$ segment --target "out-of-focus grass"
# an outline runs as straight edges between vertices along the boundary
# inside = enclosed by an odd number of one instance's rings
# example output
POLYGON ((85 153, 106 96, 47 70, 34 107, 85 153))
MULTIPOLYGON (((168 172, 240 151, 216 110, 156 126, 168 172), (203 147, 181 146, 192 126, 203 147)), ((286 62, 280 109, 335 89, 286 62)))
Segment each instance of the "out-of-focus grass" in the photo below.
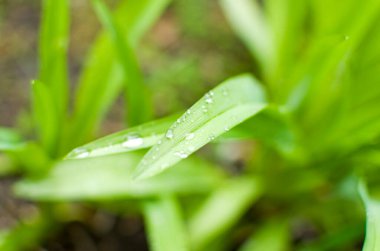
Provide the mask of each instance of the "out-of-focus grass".
MULTIPOLYGON (((68 209, 72 203, 91 201, 102 209, 114 204, 128 214, 132 208, 144 216, 151 249, 157 251, 198 250, 355 250, 364 237, 365 214, 361 198, 367 211, 365 250, 378 250, 378 179, 380 123, 380 92, 377 88, 380 57, 379 35, 380 1, 374 0, 359 3, 354 0, 338 1, 264 0, 177 1, 170 4, 167 0, 121 1, 114 6, 99 0, 93 1, 93 6, 105 30, 94 43, 81 71, 72 108, 66 106, 67 75, 65 62, 68 20, 67 0, 45 0, 43 4, 40 47, 41 72, 33 87, 33 116, 38 134, 5 128, 0 131, 0 148, 9 160, 7 170, 16 171, 22 176, 15 185, 15 194, 33 201, 41 208, 39 218, 55 224, 79 216, 68 209), (98 135, 101 122, 123 89, 128 129, 88 143, 98 135), (184 113, 132 127, 148 118, 146 111, 151 109, 155 118, 185 109, 184 113), (248 145, 242 158, 233 156, 241 151, 248 145), (129 205, 121 203, 125 199, 133 200, 129 205), (231 30, 240 38, 240 42, 232 35, 231 30), (232 141, 237 149, 228 148, 232 141), (244 70, 250 73, 239 76, 244 70), (224 163, 228 159, 236 163, 224 163)), ((27 241, 37 243, 49 230, 23 235, 30 226, 19 225, 2 234, 0 245, 20 249, 27 241), (20 246, 13 241, 20 238, 20 246)))

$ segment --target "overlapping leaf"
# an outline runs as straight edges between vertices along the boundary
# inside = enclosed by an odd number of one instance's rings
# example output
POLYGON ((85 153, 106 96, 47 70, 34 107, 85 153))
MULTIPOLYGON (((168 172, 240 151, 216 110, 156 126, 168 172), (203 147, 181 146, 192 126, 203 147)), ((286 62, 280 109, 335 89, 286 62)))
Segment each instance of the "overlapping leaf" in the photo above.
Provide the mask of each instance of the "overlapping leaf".
POLYGON ((178 167, 151 179, 140 181, 136 181, 131 178, 133 169, 141 158, 142 155, 137 153, 128 153, 102 157, 64 161, 57 163, 51 171, 45 176, 38 179, 28 179, 20 181, 15 188, 16 193, 20 196, 30 199, 48 201, 85 200, 96 200, 122 198, 143 198, 168 193, 180 193, 184 194, 203 193, 208 191, 220 183, 223 176, 216 168, 205 162, 197 159, 190 159, 181 163, 178 167))
POLYGON ((248 74, 229 79, 209 92, 200 100, 184 113, 168 130, 162 140, 155 145, 144 157, 133 174, 137 178, 145 178, 159 173, 183 159, 204 145, 243 121, 259 112, 267 107, 267 103, 264 90, 257 81, 248 74))

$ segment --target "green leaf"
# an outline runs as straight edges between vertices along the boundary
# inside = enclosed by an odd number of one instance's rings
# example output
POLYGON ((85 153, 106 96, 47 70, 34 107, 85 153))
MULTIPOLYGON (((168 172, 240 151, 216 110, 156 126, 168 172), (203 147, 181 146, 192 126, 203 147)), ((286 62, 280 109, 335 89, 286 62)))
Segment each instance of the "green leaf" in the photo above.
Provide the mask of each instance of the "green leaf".
MULTIPOLYGON (((122 87, 123 74, 122 67, 118 64, 117 55, 114 51, 112 43, 108 36, 103 32, 95 42, 84 64, 84 68, 79 78, 79 88, 77 91, 74 107, 73 123, 71 131, 70 141, 66 142, 66 151, 83 143, 91 137, 98 128, 100 122, 114 101, 122 87)), ((120 31, 128 42, 133 50, 135 49, 142 36, 152 25, 158 18, 170 1, 171 0, 140 0, 138 1, 123 1, 117 8, 114 15, 115 23, 120 27, 120 31)))
POLYGON ((271 107, 240 124, 221 136, 221 141, 226 140, 232 140, 255 139, 260 141, 272 147, 282 154, 285 158, 292 159, 300 155, 300 150, 298 144, 298 135, 296 134, 296 130, 289 120, 287 112, 281 112, 277 107, 271 107))
POLYGON ((306 18, 308 3, 307 1, 299 0, 266 0, 263 7, 265 11, 265 16, 273 33, 273 41, 275 53, 273 62, 270 66, 270 74, 267 78, 274 100, 280 102, 282 96, 287 93, 283 91, 284 79, 286 75, 294 70, 294 66, 300 57, 300 50, 302 42, 304 42, 301 38, 305 35, 304 26, 306 18))
POLYGON ((54 156, 57 143, 58 135, 60 126, 57 111, 57 105, 55 101, 54 102, 54 97, 49 90, 45 83, 36 80, 33 81, 31 86, 32 90, 32 97, 34 117, 35 121, 37 125, 37 129, 40 136, 41 143, 45 150, 54 156))
POLYGON ((52 96, 53 96, 59 113, 62 120, 65 114, 67 102, 68 83, 67 70, 67 57, 69 30, 69 0, 43 0, 40 39, 39 49, 40 55, 40 66, 39 79, 48 85, 52 96))
POLYGON ((134 175, 138 179, 152 176, 168 168, 186 157, 221 134, 264 109, 267 105, 265 93, 258 81, 249 75, 243 75, 229 79, 208 93, 188 110, 169 129, 160 143, 154 146, 144 157, 135 170, 134 175))
POLYGON ((139 124, 150 119, 151 113, 150 101, 147 95, 147 90, 144 85, 144 81, 134 52, 130 44, 124 37, 121 30, 114 20, 111 14, 104 3, 100 0, 92 0, 93 5, 97 15, 111 39, 115 50, 121 64, 126 81, 126 97, 127 107, 128 125, 134 125, 139 124))
POLYGON ((309 251, 332 250, 345 250, 358 244, 357 243, 362 241, 363 235, 363 225, 361 221, 360 224, 353 224, 351 223, 345 224, 338 229, 332 232, 333 233, 328 233, 324 234, 317 239, 312 241, 301 244, 297 251, 309 251))
POLYGON ((186 238, 185 228, 182 217, 181 218, 180 208, 176 199, 170 196, 163 196, 155 200, 150 200, 144 203, 144 214, 148 232, 149 242, 152 251, 184 251, 189 250, 186 238))
POLYGON ((140 198, 149 197, 165 193, 177 193, 186 194, 203 193, 208 191, 220 183, 223 177, 217 169, 206 162, 193 158, 180 163, 178 167, 153 178, 140 181, 132 180, 131 175, 133 169, 141 158, 141 154, 130 152, 131 153, 94 158, 62 161, 56 164, 46 176, 38 179, 25 179, 17 183, 15 187, 15 192, 20 196, 34 200, 51 201, 80 200, 108 200, 120 198, 140 198))
POLYGON ((43 175, 52 165, 51 160, 44 149, 39 145, 34 142, 25 142, 16 149, 9 151, 10 156, 11 156, 16 160, 19 165, 19 169, 26 175, 39 176, 43 175))
POLYGON ((359 191, 365 206, 366 210, 367 219, 366 228, 366 235, 364 244, 363 251, 376 251, 380 249, 380 201, 371 198, 364 181, 359 182, 359 191))
POLYGON ((47 232, 52 230, 54 226, 52 219, 45 214, 43 215, 37 215, 18 223, 15 227, 5 230, 4 229, 0 230, 0 249, 9 251, 32 250, 41 243, 42 238, 47 232))
POLYGON ((69 87, 68 82, 67 55, 69 40, 69 0, 42 0, 42 15, 40 35, 39 46, 39 80, 45 84, 44 91, 46 96, 50 96, 51 105, 49 109, 53 111, 54 117, 49 114, 41 113, 38 108, 34 112, 40 114, 34 114, 36 118, 36 124, 39 129, 43 144, 47 151, 53 156, 58 154, 59 148, 58 144, 61 140, 66 122, 68 98, 68 91, 69 87), (52 125, 42 125, 46 123, 44 116, 52 125), (53 126, 56 131, 53 132, 53 126))
POLYGON ((220 2, 223 10, 230 24, 237 34, 245 44, 253 56, 257 58, 261 65, 264 73, 268 74, 273 64, 275 53, 274 47, 273 34, 265 19, 264 14, 257 1, 247 0, 221 0, 220 2))
POLYGON ((14 150, 18 148, 22 145, 21 141, 21 137, 15 130, 8 128, 0 127, 0 151, 14 150))
POLYGON ((238 251, 269 251, 267 250, 276 251, 284 251, 289 250, 289 243, 290 239, 289 232, 290 232, 287 223, 280 219, 275 219, 277 220, 272 220, 268 222, 257 230, 252 235, 243 245, 238 251))
POLYGON ((66 156, 66 159, 70 159, 94 157, 118 153, 127 152, 150 147, 159 141, 170 126, 178 117, 178 115, 174 115, 169 117, 149 122, 145 124, 118 132, 96 140, 73 150, 66 156))
POLYGON ((259 180, 255 178, 245 177, 228 180, 223 186, 211 194, 189 220, 189 233, 191 242, 194 250, 200 250, 204 248, 219 236, 223 234, 236 224, 239 219, 259 196, 262 191, 262 186, 259 180))

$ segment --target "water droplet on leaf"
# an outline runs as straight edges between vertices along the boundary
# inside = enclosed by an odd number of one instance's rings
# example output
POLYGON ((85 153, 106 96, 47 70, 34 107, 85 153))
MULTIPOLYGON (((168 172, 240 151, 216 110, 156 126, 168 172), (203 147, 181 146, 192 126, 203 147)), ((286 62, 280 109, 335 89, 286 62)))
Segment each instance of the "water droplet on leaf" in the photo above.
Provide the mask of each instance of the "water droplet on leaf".
POLYGON ((82 148, 78 148, 74 150, 74 155, 78 158, 85 158, 89 156, 90 154, 90 152, 86 149, 82 148))
POLYGON ((181 158, 182 159, 184 159, 188 157, 188 153, 187 155, 184 151, 178 151, 180 152, 175 152, 174 155, 181 158))
POLYGON ((189 133, 187 134, 186 134, 185 138, 186 140, 190 140, 194 138, 195 136, 195 134, 193 133, 189 133))
POLYGON ((215 138, 215 136, 214 135, 210 135, 208 138, 209 141, 213 141, 215 138))
POLYGON ((142 145, 143 143, 143 139, 138 135, 128 135, 126 139, 122 144, 123 147, 130 148, 136 148, 142 145))
POLYGON ((206 94, 205 99, 206 103, 209 104, 213 103, 213 100, 211 95, 210 94, 206 94))
POLYGON ((171 139, 174 137, 173 131, 170 129, 169 129, 166 134, 166 136, 165 134, 166 138, 171 139))

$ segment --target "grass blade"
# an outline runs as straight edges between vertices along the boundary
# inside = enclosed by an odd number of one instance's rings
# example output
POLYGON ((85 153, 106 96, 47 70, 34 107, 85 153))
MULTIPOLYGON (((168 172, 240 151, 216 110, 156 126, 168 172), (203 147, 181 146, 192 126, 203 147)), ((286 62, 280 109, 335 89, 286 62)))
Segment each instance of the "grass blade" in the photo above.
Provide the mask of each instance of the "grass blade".
POLYGON ((277 108, 271 107, 244 122, 238 126, 234 127, 228 132, 219 137, 221 141, 226 140, 236 140, 253 139, 258 140, 275 149, 285 157, 288 159, 293 159, 299 157, 301 149, 299 149, 298 140, 298 136, 295 129, 292 125, 284 112, 280 112, 277 108))
POLYGON ((380 201, 375 200, 371 198, 369 194, 365 183, 362 180, 359 184, 359 190, 360 194, 365 206, 366 210, 367 219, 366 224, 366 235, 364 244, 363 251, 376 251, 380 249, 380 201))
MULTIPOLYGON (((49 95, 51 95, 51 100, 54 101, 54 106, 57 122, 54 124, 59 128, 61 128, 65 121, 68 98, 68 81, 67 56, 69 32, 69 0, 44 0, 42 6, 42 15, 39 50, 40 65, 39 74, 39 80, 46 84, 46 90, 49 95)), ((57 133, 63 130, 58 130, 55 135, 51 135, 57 143, 58 142, 60 135, 57 133)), ((38 126, 42 129, 40 124, 44 122, 38 122, 38 126)), ((41 118, 43 114, 36 115, 41 118)))
POLYGON ((121 154, 103 157, 63 161, 56 164, 45 177, 37 179, 25 179, 18 183, 15 188, 16 193, 20 196, 31 199, 45 201, 100 200, 110 200, 120 198, 144 198, 169 193, 191 194, 208 192, 220 183, 224 176, 213 166, 204 161, 198 159, 192 158, 180 163, 178 167, 163 173, 151 179, 147 179, 142 181, 135 181, 131 179, 131 174, 133 169, 137 164, 141 158, 141 154, 131 153, 125 154, 121 154))
POLYGON ((282 220, 272 220, 264 225, 253 234, 243 245, 238 251, 266 251, 270 250, 275 251, 284 251, 289 250, 290 239, 289 232, 289 228, 286 223, 282 220))
POLYGON ((189 222, 189 229, 190 239, 193 246, 194 250, 200 250, 204 248, 219 236, 224 233, 234 225, 245 212, 248 208, 258 197, 261 193, 261 184, 257 179, 244 177, 245 178, 239 178, 228 181, 224 186, 214 192, 201 206, 198 210, 191 218, 189 222))
MULTIPOLYGON (((79 80, 79 87, 75 101, 74 107, 73 124, 71 130, 71 142, 67 142, 67 150, 82 144, 92 136, 98 128, 101 120, 112 104, 122 87, 123 74, 122 69, 117 62, 117 56, 113 49, 112 43, 106 34, 102 33, 95 42, 88 56, 79 80)), ((121 32, 133 49, 135 49, 142 36, 152 25, 158 18, 170 1, 171 0, 142 0, 138 1, 124 1, 117 8, 114 14, 116 24, 119 25, 121 32)))
POLYGON ((33 81, 31 86, 32 90, 32 97, 34 116, 35 121, 37 125, 37 130, 40 136, 41 143, 44 148, 50 155, 54 155, 56 153, 56 149, 59 130, 60 126, 57 111, 57 107, 54 98, 45 83, 38 81, 33 81))
POLYGON ((221 6, 230 24, 237 34, 247 46, 253 56, 256 57, 261 64, 263 68, 264 73, 267 73, 273 64, 274 52, 273 35, 266 21, 262 11, 256 1, 248 0, 220 0, 221 6))
POLYGON ((104 3, 100 0, 92 0, 93 5, 98 17, 99 18, 112 41, 122 67, 124 75, 127 81, 126 88, 126 95, 128 122, 129 125, 136 125, 149 120, 151 116, 150 105, 150 101, 147 95, 147 90, 144 85, 144 81, 135 55, 129 42, 124 39, 122 32, 114 20, 111 14, 104 3))
POLYGON ((246 119, 256 114, 267 106, 266 98, 264 91, 257 81, 249 75, 242 75, 226 81, 208 93, 200 100, 195 104, 181 117, 172 125, 163 138, 161 143, 153 147, 144 157, 136 169, 134 175, 137 178, 144 178, 152 176, 164 170, 174 164, 185 158, 192 153, 215 138, 246 119))
POLYGON ((147 225, 149 241, 152 251, 184 251, 189 250, 187 246, 188 246, 186 239, 185 228, 181 215, 178 203, 173 197, 166 196, 153 201, 148 201, 144 203, 144 212, 146 224, 147 225))
POLYGON ((73 150, 66 156, 66 159, 72 159, 94 157, 108 155, 118 153, 127 152, 150 147, 157 143, 163 136, 166 131, 179 115, 175 115, 163 119, 157 120, 132 128, 121 131, 99 139, 73 150))
POLYGON ((41 241, 46 233, 46 232, 54 230, 55 224, 51 218, 45 214, 35 216, 31 219, 24 223, 20 223, 11 229, 5 230, 2 229, 0 233, 0 249, 10 251, 31 250, 41 243, 41 241))

